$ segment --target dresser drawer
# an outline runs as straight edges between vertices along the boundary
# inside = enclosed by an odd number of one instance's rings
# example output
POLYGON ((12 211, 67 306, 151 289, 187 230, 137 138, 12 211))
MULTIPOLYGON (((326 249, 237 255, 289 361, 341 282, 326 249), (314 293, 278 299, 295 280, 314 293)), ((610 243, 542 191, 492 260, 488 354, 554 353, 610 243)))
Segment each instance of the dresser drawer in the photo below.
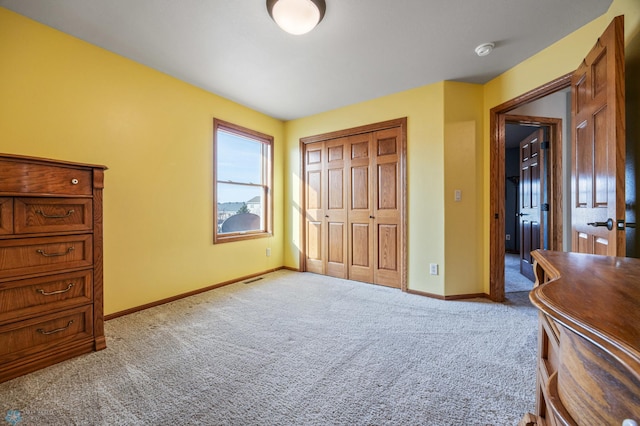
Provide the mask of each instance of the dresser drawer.
POLYGON ((4 198, 0 197, 0 235, 13 234, 13 198, 4 198))
POLYGON ((92 171, 68 167, 52 166, 40 164, 31 164, 4 160, 0 160, 0 170, 2 170, 2 179, 0 179, 0 192, 16 194, 64 195, 68 196, 81 195, 92 195, 92 171))
POLYGON ((14 234, 77 231, 92 230, 92 199, 29 198, 15 198, 14 203, 14 234))
POLYGON ((84 235, 74 235, 70 236, 0 240, 0 279, 17 276, 28 275, 74 268, 90 267, 93 263, 92 252, 92 237, 89 233, 84 235))
MULTIPOLYGON (((614 355, 569 329, 563 328, 561 334, 559 357, 560 361, 557 376, 557 394, 568 414, 578 425, 621 425, 624 419, 640 419, 640 381, 635 373, 625 365, 617 360, 614 355)), ((637 323, 632 322, 634 327, 637 323)))
POLYGON ((16 321, 27 317, 31 317, 53 311, 78 306, 92 302, 92 269, 65 274, 60 274, 30 279, 0 283, 0 324, 16 321))
POLYGON ((83 307, 73 309, 6 325, 0 327, 0 364, 16 360, 58 345, 77 340, 91 338, 93 333, 92 306, 88 305, 83 307))

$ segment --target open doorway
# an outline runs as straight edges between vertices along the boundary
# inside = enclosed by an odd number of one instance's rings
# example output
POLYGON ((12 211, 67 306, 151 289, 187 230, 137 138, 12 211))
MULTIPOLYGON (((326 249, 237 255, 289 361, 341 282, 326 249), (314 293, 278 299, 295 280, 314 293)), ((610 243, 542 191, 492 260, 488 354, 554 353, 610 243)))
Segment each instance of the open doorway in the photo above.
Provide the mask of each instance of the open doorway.
POLYGON ((571 170, 563 162, 563 157, 571 158, 563 154, 563 140, 569 141, 570 137, 565 137, 566 130, 562 123, 566 123, 570 121, 561 119, 567 116, 568 97, 567 90, 570 86, 571 75, 567 74, 547 84, 491 109, 490 114, 490 152, 491 158, 490 189, 490 210, 492 217, 490 225, 490 296, 493 301, 504 302, 505 293, 506 217, 506 187, 507 183, 506 164, 506 154, 507 124, 544 126, 549 128, 550 139, 556 138, 557 142, 550 145, 548 157, 548 195, 549 203, 548 222, 546 226, 548 235, 546 249, 563 250, 564 232, 563 223, 567 222, 567 215, 563 216, 563 211, 567 211, 562 194, 567 191, 568 179, 564 178, 563 170, 571 170), (549 113, 548 101, 554 98, 564 98, 563 109, 560 114, 549 113), (550 120, 546 124, 543 120, 550 120))
POLYGON ((563 123, 566 119, 566 95, 559 93, 528 104, 518 109, 536 113, 543 112, 558 116, 553 118, 547 117, 516 115, 506 115, 505 134, 505 261, 505 293, 531 291, 534 282, 533 261, 530 254, 533 250, 562 246, 562 235, 555 235, 552 229, 559 229, 563 219, 561 215, 562 206, 561 189, 554 189, 554 186, 561 186, 561 178, 554 176, 554 170, 561 172, 561 168, 553 167, 554 163, 562 164, 563 123))

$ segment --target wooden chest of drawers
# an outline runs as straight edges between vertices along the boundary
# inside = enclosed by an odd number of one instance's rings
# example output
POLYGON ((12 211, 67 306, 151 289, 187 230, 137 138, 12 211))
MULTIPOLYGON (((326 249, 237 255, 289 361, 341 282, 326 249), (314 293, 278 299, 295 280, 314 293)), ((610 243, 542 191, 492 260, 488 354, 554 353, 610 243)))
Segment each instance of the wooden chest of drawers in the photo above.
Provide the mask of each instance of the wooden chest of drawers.
POLYGON ((530 294, 531 301, 539 310, 539 333, 537 387, 537 416, 550 425, 611 425, 634 424, 629 420, 640 421, 640 312, 637 307, 640 300, 640 260, 573 253, 538 251, 532 253, 535 260, 536 286, 530 294))
POLYGON ((103 324, 102 269, 102 195, 105 167, 52 160, 0 154, 0 382, 5 381, 72 357, 106 347, 103 324))

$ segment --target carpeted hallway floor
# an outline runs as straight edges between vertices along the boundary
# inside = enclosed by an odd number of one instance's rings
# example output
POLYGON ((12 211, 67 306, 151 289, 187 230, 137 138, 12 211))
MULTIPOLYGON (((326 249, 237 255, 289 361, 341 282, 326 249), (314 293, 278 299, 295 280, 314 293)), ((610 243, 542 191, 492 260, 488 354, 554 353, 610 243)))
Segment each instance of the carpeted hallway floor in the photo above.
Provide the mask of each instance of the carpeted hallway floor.
POLYGON ((527 292, 532 291, 534 283, 526 277, 520 273, 520 255, 512 253, 505 253, 505 293, 509 293, 525 291, 527 292))
POLYGON ((503 305, 480 299, 446 302, 404 293, 397 290, 311 274, 279 271, 250 284, 240 283, 106 322, 108 349, 74 359, 0 385, 0 415, 18 409, 21 417, 20 425, 346 425, 513 425, 535 405, 536 310, 529 304, 526 293, 511 293, 503 305))

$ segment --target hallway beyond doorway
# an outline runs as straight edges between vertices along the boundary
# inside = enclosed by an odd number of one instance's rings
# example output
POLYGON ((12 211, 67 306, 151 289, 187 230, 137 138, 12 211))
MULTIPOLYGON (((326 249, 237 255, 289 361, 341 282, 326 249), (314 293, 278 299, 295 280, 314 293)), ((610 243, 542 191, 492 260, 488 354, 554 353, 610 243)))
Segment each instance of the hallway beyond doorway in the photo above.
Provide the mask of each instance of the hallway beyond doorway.
POLYGON ((533 282, 520 273, 520 268, 519 264, 520 260, 519 254, 515 253, 505 253, 505 293, 509 293, 525 291, 529 291, 533 289, 533 282))

